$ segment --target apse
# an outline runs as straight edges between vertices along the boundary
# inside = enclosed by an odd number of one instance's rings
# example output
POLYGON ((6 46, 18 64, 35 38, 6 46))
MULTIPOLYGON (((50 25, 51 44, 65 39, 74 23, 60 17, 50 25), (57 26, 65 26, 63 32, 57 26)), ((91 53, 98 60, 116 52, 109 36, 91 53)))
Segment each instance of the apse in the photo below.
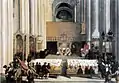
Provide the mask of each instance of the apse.
POLYGON ((57 5, 55 9, 55 17, 56 21, 65 21, 72 22, 74 17, 73 16, 73 8, 70 4, 66 3, 61 3, 57 5))

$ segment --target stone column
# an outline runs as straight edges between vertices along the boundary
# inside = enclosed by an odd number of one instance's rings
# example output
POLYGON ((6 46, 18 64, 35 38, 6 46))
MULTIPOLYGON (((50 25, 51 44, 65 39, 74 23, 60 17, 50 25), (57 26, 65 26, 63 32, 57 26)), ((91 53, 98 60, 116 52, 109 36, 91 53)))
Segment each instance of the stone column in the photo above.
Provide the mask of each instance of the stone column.
POLYGON ((13 0, 8 0, 8 28, 7 26, 8 34, 8 46, 7 44, 8 52, 8 56, 7 54, 8 59, 8 63, 12 61, 13 61, 13 21, 14 23, 13 18, 13 0))
POLYGON ((92 22, 94 26, 93 27, 92 38, 99 38, 99 15, 98 17, 99 13, 99 7, 98 9, 99 5, 99 0, 94 0, 94 4, 93 2, 94 6, 94 8, 93 12, 94 10, 93 14, 94 12, 93 16, 94 14, 93 18, 93 22, 92 22))
POLYGON ((83 0, 78 0, 77 2, 79 3, 76 3, 76 11, 77 9, 76 14, 76 21, 77 23, 81 23, 81 17, 82 19, 81 12, 81 7, 82 3, 80 2, 83 0))
MULTIPOLYGON (((8 29, 7 23, 8 21, 7 14, 8 12, 7 11, 8 3, 7 5, 8 1, 9 0, 2 0, 2 8, 1 6, 2 10, 2 53, 1 62, 1 66, 9 64, 7 63, 8 59, 8 56, 7 58, 8 54, 8 47, 6 46, 8 46, 7 42, 8 44, 8 31, 7 33, 8 29)), ((4 72, 3 69, 2 72, 4 72)))
POLYGON ((118 52, 119 46, 119 42, 118 44, 119 40, 119 28, 118 30, 119 24, 119 1, 117 0, 115 0, 115 51, 116 61, 118 61, 119 63, 119 50, 118 52))
MULTIPOLYGON (((115 19, 115 12, 116 14, 115 9, 115 1, 117 0, 111 0, 110 3, 110 27, 114 35, 115 35, 115 22, 116 24, 115 19)), ((115 41, 115 36, 114 39, 112 42, 112 53, 115 57, 115 43, 114 45, 115 41)))
POLYGON ((42 29, 41 25, 42 27, 41 18, 42 17, 41 14, 42 16, 41 11, 41 0, 38 0, 38 5, 37 3, 38 8, 37 6, 38 10, 37 9, 38 17, 38 35, 42 36, 42 29))
POLYGON ((31 20, 31 32, 34 36, 35 30, 34 32, 35 26, 35 22, 34 24, 35 20, 34 22, 34 15, 35 17, 34 12, 35 12, 34 9, 35 9, 34 6, 35 8, 34 4, 35 6, 34 1, 36 0, 30 0, 30 4, 31 8, 30 6, 31 10, 30 13, 31 11, 31 18, 30 16, 31 20))
MULTIPOLYGON (((110 16, 110 7, 111 9, 110 4, 110 0, 106 0, 106 33, 108 33, 111 28, 110 27, 110 19, 111 21, 110 16)), ((107 43, 107 52, 113 52, 111 50, 112 46, 112 42, 110 41, 108 42, 107 43)))
POLYGON ((102 31, 104 31, 105 25, 105 15, 104 17, 105 13, 105 7, 104 3, 105 5, 104 1, 106 0, 99 0, 99 30, 101 35, 102 31))
MULTIPOLYGON (((38 16, 37 11, 38 13, 37 8, 38 8, 37 3, 38 5, 37 0, 30 0, 30 4, 31 12, 30 10, 31 14, 31 18, 30 16, 31 20, 31 27, 32 31, 31 29, 32 35, 37 36, 39 31, 38 30, 38 16)), ((36 44, 34 44, 35 46, 36 48, 36 44)), ((40 1, 41 0, 39 0, 39 1, 40 1)), ((35 42, 35 39, 34 40, 35 42)))
MULTIPOLYGON (((99 28, 100 36, 104 30, 105 32, 105 7, 104 3, 105 5, 104 1, 106 0, 99 0, 99 28)), ((101 53, 102 51, 102 47, 103 41, 101 35, 100 38, 100 44, 99 42, 100 47, 99 48, 101 53)))
POLYGON ((87 40, 89 44, 89 48, 90 47, 91 39, 91 0, 87 0, 86 3, 86 30, 87 34, 86 32, 87 38, 87 40))
MULTIPOLYGON (((26 37, 27 37, 26 32, 26 30, 24 29, 28 28, 24 25, 26 25, 26 22, 25 17, 26 19, 25 12, 26 11, 25 8, 26 3, 25 5, 26 0, 18 0, 20 5, 19 11, 20 15, 19 13, 20 17, 19 15, 20 19, 19 17, 20 23, 20 30, 22 34, 23 32, 22 36, 22 38, 24 41, 24 37, 26 37), (23 37, 23 33, 24 35, 23 37)), ((23 54, 24 54, 28 55, 24 52, 26 52, 26 47, 25 49, 26 45, 24 45, 30 42, 23 41, 23 50, 23 54)), ((26 57, 21 57, 24 59, 26 57)), ((16 40, 15 39, 15 44, 16 44, 16 40)), ((16 45, 15 45, 15 46, 16 46, 16 45)))
POLYGON ((42 49, 46 49, 46 22, 45 18, 46 20, 45 15, 46 15, 45 12, 45 1, 43 0, 41 0, 41 21, 42 25, 41 23, 42 27, 41 25, 42 31, 43 41, 42 45, 42 49))
POLYGON ((26 29, 25 24, 25 1, 27 0, 20 0, 20 31, 23 33, 25 33, 25 27, 26 29))
POLYGON ((34 35, 38 35, 38 25, 37 24, 38 20, 36 19, 38 19, 37 10, 37 0, 33 0, 34 2, 34 31, 35 31, 34 35))
POLYGON ((24 9, 25 21, 25 28, 26 40, 26 59, 29 53, 29 0, 24 0, 24 9))
POLYGON ((47 4, 47 7, 49 7, 45 9, 47 9, 47 14, 46 12, 47 16, 47 19, 45 20, 49 21, 53 21, 53 16, 52 18, 53 13, 52 8, 52 4, 54 0, 46 0, 47 4))
POLYGON ((19 13, 19 6, 20 8, 19 2, 21 1, 17 0, 14 0, 14 6, 13 4, 14 9, 13 13, 14 11, 14 13, 12 17, 14 16, 14 32, 15 34, 18 30, 19 28, 20 30, 20 26, 19 22, 20 24, 19 19, 20 21, 19 15, 20 11, 19 13))
POLYGON ((104 24, 104 27, 103 27, 105 34, 106 32, 106 14, 107 16, 106 11, 106 0, 104 0, 104 14, 103 12, 104 16, 104 22, 103 20, 104 24))
POLYGON ((38 36, 37 34, 36 45, 36 49, 38 53, 41 49, 42 47, 42 39, 43 41, 42 36, 42 21, 41 16, 42 18, 41 14, 42 16, 41 12, 42 14, 41 9, 41 0, 37 0, 37 17, 38 15, 37 20, 37 26, 38 24, 37 28, 38 36))
POLYGON ((79 2, 81 3, 80 6, 81 4, 80 8, 81 6, 80 11, 81 18, 80 22, 82 23, 84 20, 84 0, 82 0, 79 2))
POLYGON ((46 9, 47 9, 45 4, 47 1, 48 0, 44 0, 43 6, 44 10, 43 9, 44 15, 44 20, 43 24, 44 24, 43 30, 44 34, 44 39, 43 37, 44 42, 42 43, 44 43, 43 48, 46 49, 46 42, 47 44, 46 39, 46 13, 47 13, 46 9))
POLYGON ((116 37, 117 40, 115 40, 117 44, 116 43, 117 50, 116 48, 117 52, 116 56, 117 54, 116 59, 119 63, 119 50, 118 52, 119 46, 119 1, 117 0, 117 18, 116 16, 117 20, 117 28, 116 26, 117 30, 117 34, 116 32, 117 36, 116 35, 117 39, 116 37))
POLYGON ((106 0, 106 32, 107 34, 110 28, 110 0, 106 0))
MULTIPOLYGON (((0 0, 0 64, 2 64, 2 0, 0 0)), ((2 65, 0 65, 0 73, 2 73, 2 65)))

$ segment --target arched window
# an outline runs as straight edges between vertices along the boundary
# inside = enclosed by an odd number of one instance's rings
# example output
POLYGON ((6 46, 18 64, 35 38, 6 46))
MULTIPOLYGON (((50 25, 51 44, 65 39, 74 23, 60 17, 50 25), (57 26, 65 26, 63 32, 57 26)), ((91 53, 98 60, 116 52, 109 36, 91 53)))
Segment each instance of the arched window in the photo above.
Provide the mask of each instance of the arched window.
POLYGON ((62 21, 69 21, 69 22, 73 21, 73 9, 71 5, 67 3, 61 3, 60 5, 59 3, 55 9, 55 17, 56 15, 55 19, 62 21))

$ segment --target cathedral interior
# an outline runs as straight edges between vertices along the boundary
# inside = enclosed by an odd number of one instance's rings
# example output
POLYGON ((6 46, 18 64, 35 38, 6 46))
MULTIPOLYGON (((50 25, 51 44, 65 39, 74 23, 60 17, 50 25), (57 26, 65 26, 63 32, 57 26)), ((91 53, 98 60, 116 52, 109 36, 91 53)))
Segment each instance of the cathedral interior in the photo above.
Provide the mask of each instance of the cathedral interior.
POLYGON ((17 53, 21 53, 26 57, 31 53, 35 52, 39 52, 45 49, 46 49, 50 50, 52 54, 55 54, 60 51, 61 48, 69 48, 70 50, 74 47, 76 48, 76 52, 80 55, 80 49, 83 48, 86 43, 89 45, 89 50, 91 47, 92 43, 98 46, 101 51, 103 47, 104 46, 101 46, 103 42, 100 35, 103 32, 108 33, 110 29, 114 33, 115 37, 115 41, 110 41, 111 45, 112 45, 111 49, 109 48, 107 49, 112 51, 115 56, 117 61, 119 60, 118 51, 119 46, 118 41, 119 41, 118 34, 119 32, 118 27, 119 23, 118 22, 118 16, 119 12, 117 10, 119 9, 118 6, 118 0, 5 0, 1 1, 2 5, 1 6, 1 15, 0 20, 1 25, 0 32, 1 30, 0 38, 1 42, 0 43, 0 50, 1 60, 3 60, 2 64, 7 64, 13 59, 13 55, 17 53), (8 56, 7 58, 4 56, 8 56))
MULTIPOLYGON (((43 14, 39 17, 40 19, 35 18, 38 16, 38 13, 38 9, 32 8, 31 7, 36 3, 35 1, 33 5, 33 3, 32 1, 30 2, 29 3, 30 8, 29 9, 30 13, 29 14, 30 18, 29 19, 31 24, 29 24, 29 38, 28 38, 25 33, 20 29, 21 27, 20 28, 19 26, 17 31, 14 35, 14 53, 18 53, 21 52, 25 54, 27 50, 29 53, 37 51, 35 52, 37 52, 43 49, 47 49, 51 51, 51 53, 56 54, 59 50, 57 49, 62 48, 70 48, 70 50, 73 44, 74 44, 78 52, 81 47, 81 42, 86 41, 85 36, 85 30, 82 29, 86 28, 82 26, 85 25, 84 22, 85 17, 77 19, 76 15, 77 17, 78 15, 76 9, 79 9, 77 8, 76 8, 79 3, 80 2, 77 2, 69 0, 68 1, 62 0, 54 0, 54 2, 53 0, 51 5, 50 3, 52 9, 52 16, 49 15, 48 17, 52 17, 53 18, 49 21, 45 20, 44 22, 45 26, 44 27, 40 27, 36 26, 38 25, 40 26, 44 24, 42 23, 38 24, 40 23, 37 22, 41 20, 41 18, 40 18, 43 14), (36 27, 41 29, 40 30, 38 29, 35 30, 39 30, 37 34, 33 33, 33 29, 34 31, 36 27), (29 47, 26 47, 27 42, 25 41, 29 41, 29 47), (77 20, 82 20, 82 22, 78 22, 77 20), (42 28, 45 28, 46 25, 46 29, 43 30, 42 28), (45 36, 46 37, 45 42, 44 41, 45 36), (35 15, 36 14, 37 16, 33 16, 31 15, 35 15), (33 10, 34 10, 34 14, 33 14, 33 10), (37 23, 37 25, 35 23, 36 21, 37 23), (32 21, 33 19, 35 22, 32 21), (44 47, 42 46, 45 45, 44 47)), ((79 12, 85 12, 85 10, 80 8, 82 10, 79 12)), ((22 2, 20 3, 19 1, 15 3, 19 4, 18 3, 22 4, 22 2)), ((15 11, 14 15, 18 13, 18 12, 15 11)), ((21 23, 22 26, 22 21, 17 24, 19 24, 20 27, 20 23, 21 23)), ((42 1, 39 1, 39 3, 42 3, 42 1)), ((44 5, 48 4, 44 2, 44 5)), ((38 4, 39 6, 38 2, 37 0, 37 6, 38 4)), ((43 19, 48 19, 44 17, 43 19)), ((47 8, 45 5, 44 8, 47 8)), ((49 0, 49 2, 52 2, 50 0, 49 0)), ((20 10, 19 13, 21 12, 20 10)), ((41 10, 43 10, 42 8, 41 10)), ((18 20, 20 20, 19 18, 18 20)), ((18 15, 19 17, 19 14, 18 15)))

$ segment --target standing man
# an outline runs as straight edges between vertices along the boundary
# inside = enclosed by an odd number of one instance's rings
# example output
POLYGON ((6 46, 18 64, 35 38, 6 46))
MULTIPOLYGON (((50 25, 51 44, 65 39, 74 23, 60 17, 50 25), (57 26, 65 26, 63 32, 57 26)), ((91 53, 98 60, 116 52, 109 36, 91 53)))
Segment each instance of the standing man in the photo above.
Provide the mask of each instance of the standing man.
POLYGON ((42 69, 43 77, 45 77, 46 79, 47 75, 47 63, 45 61, 43 67, 42 65, 42 69))
POLYGON ((67 76, 67 60, 63 60, 62 63, 62 74, 63 76, 67 76))

